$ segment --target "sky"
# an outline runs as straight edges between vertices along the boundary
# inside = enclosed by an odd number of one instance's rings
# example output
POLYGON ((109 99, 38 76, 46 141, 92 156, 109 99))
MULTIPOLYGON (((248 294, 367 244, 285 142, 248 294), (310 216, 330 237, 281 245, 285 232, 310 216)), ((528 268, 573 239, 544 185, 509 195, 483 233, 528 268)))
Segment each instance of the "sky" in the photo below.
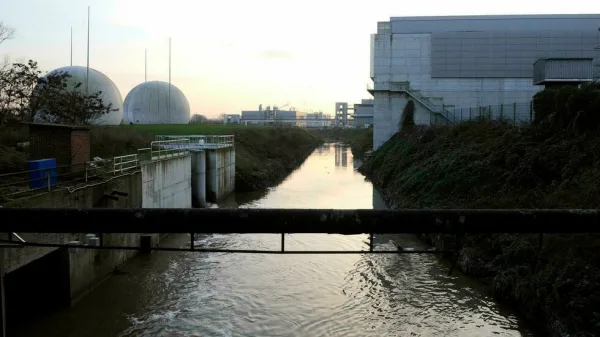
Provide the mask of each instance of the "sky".
POLYGON ((324 0, 285 1, 281 0, 232 0, 210 1, 186 0, 88 0, 0 0, 0 21, 16 30, 15 38, 0 45, 0 56, 8 55, 12 61, 34 59, 45 72, 70 64, 70 29, 73 28, 73 65, 86 65, 87 5, 91 6, 90 67, 102 72, 114 81, 124 98, 132 88, 144 81, 144 50, 147 49, 148 80, 168 81, 168 40, 172 39, 172 83, 184 92, 190 104, 191 112, 210 116, 256 109, 260 105, 287 105, 302 111, 334 112, 336 102, 358 103, 362 98, 370 98, 365 86, 371 82, 369 76, 370 34, 375 33, 378 21, 388 21, 391 16, 407 16, 513 14, 567 14, 600 13, 600 2, 591 1, 557 2, 534 0, 523 1, 509 0, 492 2, 460 0, 450 2, 437 0, 421 1, 373 0, 368 1, 324 0))

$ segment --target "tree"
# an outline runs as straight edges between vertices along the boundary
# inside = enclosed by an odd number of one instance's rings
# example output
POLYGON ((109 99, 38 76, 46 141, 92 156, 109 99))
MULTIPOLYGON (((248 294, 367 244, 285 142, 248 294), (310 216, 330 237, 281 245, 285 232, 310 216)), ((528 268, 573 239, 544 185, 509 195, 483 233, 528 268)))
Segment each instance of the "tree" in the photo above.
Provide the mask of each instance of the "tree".
POLYGON ((197 124, 206 123, 208 120, 209 119, 205 116, 201 114, 193 114, 190 120, 190 124, 197 124))
POLYGON ((36 62, 30 60, 27 64, 21 63, 15 63, 4 69, 0 70, 0 126, 10 121, 31 121, 35 120, 65 124, 87 124, 92 123, 111 111, 111 105, 105 106, 101 98, 102 92, 96 92, 87 96, 80 92, 81 83, 77 83, 73 86, 68 84, 69 74, 65 72, 60 72, 42 77, 36 62))
POLYGON ((413 100, 409 100, 406 104, 402 113, 401 119, 401 123, 399 127, 400 131, 404 132, 405 131, 411 130, 415 125, 414 117, 415 109, 415 104, 413 100))
POLYGON ((1 44, 5 41, 13 38, 15 30, 12 28, 5 25, 4 24, 4 23, 0 21, 0 44, 1 44))

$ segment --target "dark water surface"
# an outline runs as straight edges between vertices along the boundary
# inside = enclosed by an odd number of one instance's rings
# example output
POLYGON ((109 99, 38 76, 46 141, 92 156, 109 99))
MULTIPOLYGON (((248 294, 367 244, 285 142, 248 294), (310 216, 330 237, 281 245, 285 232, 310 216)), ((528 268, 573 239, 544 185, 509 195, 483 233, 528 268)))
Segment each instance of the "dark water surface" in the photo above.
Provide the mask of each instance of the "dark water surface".
MULTIPOLYGON (((112 277, 70 309, 49 316, 22 329, 23 336, 316 336, 529 336, 512 313, 503 310, 489 298, 479 284, 455 271, 451 277, 447 275, 449 266, 430 255, 256 255, 230 254, 164 253, 135 258, 124 268, 125 274, 112 277)), ((282 208, 331 208, 344 209, 386 208, 376 190, 354 169, 356 165, 348 148, 329 143, 315 151, 299 169, 280 185, 252 201, 247 200, 258 195, 238 195, 219 207, 282 208)), ((286 236, 286 249, 354 249, 366 249, 367 236, 305 235, 286 236)), ((196 245, 224 248, 278 249, 280 244, 278 235, 212 235, 198 238, 196 245)), ((411 235, 375 236, 376 249, 395 249, 395 243, 405 247, 421 248, 423 244, 411 235)), ((189 237, 182 235, 167 239, 166 245, 187 245, 189 237)))

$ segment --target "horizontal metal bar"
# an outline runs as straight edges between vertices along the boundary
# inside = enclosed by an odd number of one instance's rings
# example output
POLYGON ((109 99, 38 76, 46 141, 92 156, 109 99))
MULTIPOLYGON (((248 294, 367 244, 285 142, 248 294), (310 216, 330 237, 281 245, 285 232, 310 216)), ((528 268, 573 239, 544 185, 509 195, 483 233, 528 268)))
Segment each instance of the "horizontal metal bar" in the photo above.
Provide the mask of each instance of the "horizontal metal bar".
POLYGON ((312 233, 350 234, 377 233, 381 234, 406 233, 600 233, 600 219, 598 210, 466 210, 337 210, 315 209, 54 209, 0 208, 0 232, 37 233, 79 233, 83 232, 104 233, 193 233, 201 234, 218 233, 312 233))
MULTIPOLYGON (((185 252, 216 253, 231 253, 254 254, 279 254, 298 255, 313 254, 324 255, 347 254, 442 254, 449 253, 452 251, 432 250, 365 250, 349 250, 345 251, 339 250, 290 250, 286 251, 276 250, 229 249, 205 248, 200 248, 196 247, 151 247, 150 250, 156 251, 185 252)), ((106 245, 98 246, 63 244, 29 242, 10 245, 10 242, 6 240, 0 240, 0 246, 5 244, 9 247, 20 248, 27 246, 54 248, 72 248, 96 250, 119 250, 140 251, 148 249, 143 249, 139 246, 108 246, 106 245)))

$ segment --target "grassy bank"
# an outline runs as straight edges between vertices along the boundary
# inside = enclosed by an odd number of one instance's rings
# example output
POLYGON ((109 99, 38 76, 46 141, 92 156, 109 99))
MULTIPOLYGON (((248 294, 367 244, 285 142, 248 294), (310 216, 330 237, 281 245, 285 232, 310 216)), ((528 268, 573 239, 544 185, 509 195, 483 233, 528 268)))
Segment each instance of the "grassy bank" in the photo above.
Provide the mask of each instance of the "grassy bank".
MULTIPOLYGON (((231 134, 235 135, 236 159, 236 191, 249 191, 261 189, 277 184, 302 163, 307 156, 321 143, 321 139, 303 129, 296 128, 259 127, 201 124, 191 125, 145 125, 110 127, 92 127, 91 153, 92 157, 96 156, 105 158, 134 153, 140 148, 148 147, 155 135, 166 134, 176 135, 195 134, 213 135, 224 134, 231 134)), ((3 136, 0 140, 0 167, 4 172, 21 170, 26 168, 27 154, 15 149, 16 142, 27 141, 27 128, 15 127, 9 132, 0 131, 3 136)))
MULTIPOLYGON (((564 104, 550 105, 550 111, 529 127, 519 128, 504 123, 472 122, 445 128, 412 128, 396 135, 385 144, 361 167, 361 171, 380 188, 389 204, 396 208, 600 208, 600 133, 589 118, 587 123, 577 122, 577 118, 585 118, 585 107, 577 106, 577 97, 566 100, 559 93, 550 95, 552 102, 569 101, 568 109, 561 109, 564 104)), ((538 236, 507 234, 492 235, 468 235, 463 242, 458 262, 462 270, 487 282, 497 298, 514 303, 517 310, 547 336, 600 336, 600 235, 546 235, 542 247, 538 246, 538 236)), ((431 235, 425 238, 436 245, 451 241, 444 237, 431 235)))
POLYGON ((357 157, 362 158, 367 151, 372 150, 373 144, 373 128, 365 129, 356 129, 334 128, 329 128, 327 129, 319 129, 311 130, 312 133, 328 142, 342 142, 350 145, 352 154, 357 157))

